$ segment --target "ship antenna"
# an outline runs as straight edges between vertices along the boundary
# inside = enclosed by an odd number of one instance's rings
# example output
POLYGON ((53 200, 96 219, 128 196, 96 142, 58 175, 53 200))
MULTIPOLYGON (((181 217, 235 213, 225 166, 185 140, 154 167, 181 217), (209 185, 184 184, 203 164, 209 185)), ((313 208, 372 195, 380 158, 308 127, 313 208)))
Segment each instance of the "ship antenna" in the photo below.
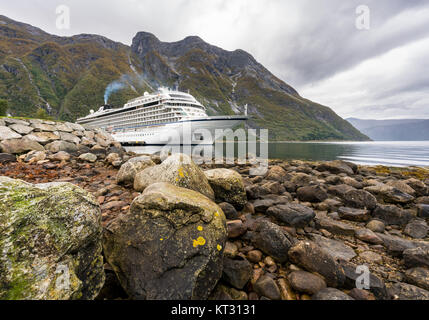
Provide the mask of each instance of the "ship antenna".
POLYGON ((245 107, 245 114, 247 117, 248 113, 248 104, 246 104, 245 107))

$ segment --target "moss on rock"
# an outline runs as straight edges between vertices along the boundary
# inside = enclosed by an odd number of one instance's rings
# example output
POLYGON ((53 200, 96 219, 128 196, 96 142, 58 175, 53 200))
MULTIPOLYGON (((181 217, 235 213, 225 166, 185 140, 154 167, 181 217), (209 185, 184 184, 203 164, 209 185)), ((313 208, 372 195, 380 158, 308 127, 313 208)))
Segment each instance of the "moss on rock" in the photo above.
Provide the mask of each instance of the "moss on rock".
POLYGON ((210 185, 214 191, 216 200, 218 202, 227 202, 231 204, 240 211, 243 208, 247 201, 246 192, 244 186, 243 179, 239 173, 233 170, 221 168, 217 169, 209 170, 204 172, 208 180, 210 185))
POLYGON ((101 216, 99 207, 92 195, 80 188, 68 183, 54 183, 34 185, 25 182, 4 177, 0 177, 0 299, 48 299, 53 300, 62 299, 94 299, 104 283, 103 260, 101 254, 101 216))
POLYGON ((116 273, 121 284, 130 297, 137 299, 206 299, 221 276, 223 252, 227 237, 225 216, 220 207, 200 193, 166 183, 156 183, 146 188, 142 195, 133 200, 129 214, 121 216, 108 225, 103 234, 103 245, 106 258, 116 273))

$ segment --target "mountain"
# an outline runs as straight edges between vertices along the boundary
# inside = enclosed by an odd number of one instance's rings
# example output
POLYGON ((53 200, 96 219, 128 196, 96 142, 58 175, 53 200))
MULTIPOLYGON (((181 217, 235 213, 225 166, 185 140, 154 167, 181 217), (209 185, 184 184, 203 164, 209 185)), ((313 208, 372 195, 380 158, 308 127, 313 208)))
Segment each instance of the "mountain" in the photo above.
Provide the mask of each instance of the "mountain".
POLYGON ((195 35, 173 43, 162 42, 151 33, 140 32, 134 37, 131 47, 97 35, 82 34, 70 37, 61 37, 49 34, 35 27, 0 16, 0 98, 6 98, 11 106, 9 112, 15 116, 32 116, 37 108, 42 107, 51 115, 58 119, 73 121, 106 102, 120 107, 128 100, 149 91, 155 90, 160 86, 178 87, 182 91, 189 91, 206 106, 210 115, 243 113, 247 103, 250 118, 249 126, 255 128, 266 128, 270 130, 270 139, 278 140, 369 140, 365 136, 329 108, 301 97, 295 89, 276 77, 244 50, 227 51, 205 42, 195 35))
POLYGON ((422 141, 429 140, 429 119, 410 119, 388 120, 368 120, 353 118, 348 118, 347 121, 348 121, 362 132, 374 140, 385 141, 422 141))

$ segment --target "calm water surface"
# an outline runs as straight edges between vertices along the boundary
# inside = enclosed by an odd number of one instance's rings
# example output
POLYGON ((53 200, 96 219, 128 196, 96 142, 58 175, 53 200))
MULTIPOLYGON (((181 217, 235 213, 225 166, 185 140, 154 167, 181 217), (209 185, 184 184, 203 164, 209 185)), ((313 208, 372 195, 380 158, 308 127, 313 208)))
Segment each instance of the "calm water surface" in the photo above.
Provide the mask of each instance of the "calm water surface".
MULTIPOLYGON (((398 142, 394 141, 390 141, 384 142, 379 141, 375 142, 330 142, 312 143, 278 142, 268 143, 269 159, 322 160, 330 160, 341 159, 353 162, 359 164, 371 165, 404 166, 429 166, 429 141, 411 141, 407 142, 403 141, 398 142)), ((152 154, 160 151, 162 146, 145 146, 143 147, 129 147, 125 149, 139 153, 152 154)), ((214 146, 209 146, 206 152, 216 153, 214 146)), ((237 142, 234 147, 237 149, 237 142)))

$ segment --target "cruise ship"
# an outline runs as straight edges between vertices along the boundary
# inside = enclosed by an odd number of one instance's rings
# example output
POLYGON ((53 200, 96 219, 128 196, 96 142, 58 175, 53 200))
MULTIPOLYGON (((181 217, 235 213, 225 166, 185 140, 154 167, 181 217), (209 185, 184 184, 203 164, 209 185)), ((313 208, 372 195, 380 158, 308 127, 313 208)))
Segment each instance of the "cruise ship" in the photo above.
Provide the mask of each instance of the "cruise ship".
POLYGON ((143 96, 130 100, 121 108, 114 108, 108 105, 101 106, 95 113, 92 109, 88 116, 78 119, 77 123, 94 128, 100 128, 111 133, 115 140, 125 145, 164 145, 168 143, 193 144, 212 144, 218 137, 215 129, 231 129, 248 119, 246 106, 245 115, 223 116, 208 116, 205 107, 190 94, 166 88, 162 88, 151 94, 145 92, 143 96), (203 134, 210 131, 210 135, 203 134))

